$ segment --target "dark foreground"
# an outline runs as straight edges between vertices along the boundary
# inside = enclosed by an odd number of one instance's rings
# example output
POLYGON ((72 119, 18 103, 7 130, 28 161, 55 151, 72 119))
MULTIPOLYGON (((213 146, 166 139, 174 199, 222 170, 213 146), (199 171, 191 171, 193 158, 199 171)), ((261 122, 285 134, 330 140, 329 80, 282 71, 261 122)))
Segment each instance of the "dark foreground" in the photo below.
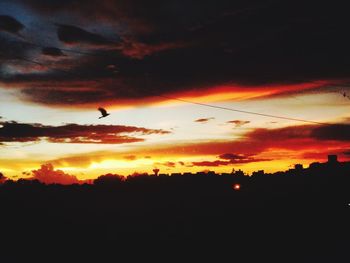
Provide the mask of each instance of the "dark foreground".
POLYGON ((141 177, 125 182, 106 182, 93 185, 47 186, 34 182, 23 181, 0 186, 1 214, 1 231, 0 262, 84 262, 88 260, 95 262, 125 262, 132 261, 151 262, 157 260, 164 262, 260 262, 350 262, 350 175, 348 170, 337 174, 330 172, 320 175, 290 175, 249 177, 208 175, 204 176, 152 177, 141 177), (232 189, 233 183, 240 183, 242 187, 238 192, 232 189))

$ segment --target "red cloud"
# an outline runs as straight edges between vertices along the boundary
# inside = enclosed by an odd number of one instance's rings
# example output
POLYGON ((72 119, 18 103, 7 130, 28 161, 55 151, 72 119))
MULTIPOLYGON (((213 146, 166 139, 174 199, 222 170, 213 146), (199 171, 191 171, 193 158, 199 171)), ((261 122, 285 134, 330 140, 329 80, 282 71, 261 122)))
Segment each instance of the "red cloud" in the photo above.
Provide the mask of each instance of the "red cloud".
POLYGON ((0 184, 4 183, 7 179, 0 171, 0 184))
POLYGON ((75 176, 67 174, 60 170, 54 170, 54 168, 52 164, 48 163, 49 164, 43 164, 40 169, 32 171, 33 175, 33 179, 36 179, 43 183, 48 184, 60 184, 67 185, 71 184, 80 183, 80 182, 75 176))

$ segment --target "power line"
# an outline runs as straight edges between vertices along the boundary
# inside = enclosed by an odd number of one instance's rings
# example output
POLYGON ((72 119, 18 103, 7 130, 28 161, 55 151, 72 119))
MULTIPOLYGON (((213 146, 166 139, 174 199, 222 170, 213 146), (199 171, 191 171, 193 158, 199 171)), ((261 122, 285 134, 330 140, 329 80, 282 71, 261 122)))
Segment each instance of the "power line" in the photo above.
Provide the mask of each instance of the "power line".
MULTIPOLYGON (((203 103, 196 102, 179 98, 166 96, 164 95, 157 95, 155 96, 162 97, 168 99, 180 101, 186 103, 202 106, 213 108, 230 111, 259 116, 288 120, 301 122, 314 124, 325 125, 330 125, 327 123, 314 121, 302 119, 294 118, 290 117, 267 114, 250 111, 236 109, 225 107, 219 106, 203 103)), ((17 59, 26 61, 37 65, 49 67, 49 66, 39 62, 32 60, 24 58, 17 58, 17 59)), ((82 77, 74 73, 67 71, 55 68, 53 70, 59 71, 63 73, 80 77, 82 77)))
POLYGON ((178 98, 161 95, 157 95, 157 96, 173 100, 175 100, 191 104, 208 107, 224 110, 242 113, 267 117, 289 120, 307 123, 317 124, 324 125, 330 125, 327 123, 319 122, 315 121, 300 119, 283 116, 272 115, 270 114, 265 114, 256 112, 241 110, 225 107, 202 103, 186 100, 178 98))
MULTIPOLYGON (((302 122, 307 123, 323 125, 330 125, 327 123, 320 122, 308 120, 289 117, 269 114, 260 113, 251 111, 242 110, 219 106, 203 103, 196 102, 179 98, 166 96, 162 95, 156 95, 156 96, 179 101, 186 103, 218 109, 247 114, 260 116, 280 119, 287 120, 302 122)), ((96 54, 91 53, 65 49, 54 47, 55 48, 59 50, 69 52, 76 53, 84 55, 90 55, 95 56, 96 54)), ((42 66, 51 67, 43 63, 37 62, 37 61, 25 58, 18 58, 16 59, 22 60, 42 66)), ((80 77, 78 74, 71 72, 55 68, 52 69, 66 74, 73 75, 80 77)), ((34 46, 44 48, 44 46, 38 44, 33 42, 26 39, 25 42, 34 46)))

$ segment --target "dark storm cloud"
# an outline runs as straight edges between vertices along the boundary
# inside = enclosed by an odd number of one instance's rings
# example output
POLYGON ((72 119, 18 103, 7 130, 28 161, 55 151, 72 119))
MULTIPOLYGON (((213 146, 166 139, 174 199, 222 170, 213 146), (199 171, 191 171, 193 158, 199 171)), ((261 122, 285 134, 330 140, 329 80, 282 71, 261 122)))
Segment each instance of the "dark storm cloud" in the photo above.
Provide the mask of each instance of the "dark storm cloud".
POLYGON ((14 18, 10 16, 4 15, 0 15, 0 31, 5 31, 11 33, 19 33, 24 27, 24 25, 14 18))
POLYGON ((74 90, 74 83, 70 83, 73 87, 70 89, 64 89, 60 90, 61 86, 57 88, 52 87, 51 91, 46 89, 40 88, 31 88, 22 90, 22 95, 26 98, 32 98, 32 101, 45 104, 52 105, 62 104, 62 100, 68 102, 72 104, 91 103, 97 101, 106 100, 108 96, 105 94, 98 90, 74 90))
MULTIPOLYGON (((6 64, 10 62, 8 60, 14 59, 22 57, 25 57, 27 53, 31 50, 32 50, 32 46, 25 42, 16 40, 10 39, 0 33, 0 59, 1 59, 5 60, 1 62, 0 66, 3 65, 8 65, 6 64)), ((0 81, 2 80, 1 75, 3 72, 0 68, 0 81)))
POLYGON ((145 141, 141 138, 135 137, 135 135, 143 135, 158 134, 160 135, 169 133, 168 131, 143 128, 130 126, 112 125, 88 125, 68 124, 61 126, 46 126, 39 124, 28 124, 13 122, 2 122, 0 128, 0 142, 4 143, 9 142, 34 142, 42 140, 46 140, 53 143, 78 143, 101 144, 118 144, 145 141))
MULTIPOLYGON (((293 84, 325 79, 331 81, 350 78, 350 38, 347 33, 350 20, 345 7, 339 4, 323 3, 319 1, 306 1, 299 3, 289 0, 283 2, 270 0, 256 1, 224 1, 162 1, 158 0, 144 1, 131 0, 127 1, 102 0, 82 1, 65 0, 61 1, 48 1, 38 0, 18 1, 43 20, 43 24, 48 24, 48 20, 58 22, 58 36, 61 41, 72 44, 86 44, 83 51, 94 52, 93 56, 82 57, 70 54, 71 61, 65 66, 72 74, 61 78, 66 87, 77 75, 82 82, 96 80, 102 84, 98 86, 101 96, 84 95, 78 92, 71 93, 57 82, 57 73, 47 71, 47 76, 27 75, 23 78, 17 75, 12 79, 31 91, 27 93, 27 100, 50 104, 50 93, 33 92, 40 86, 61 93, 56 99, 56 104, 66 105, 104 101, 111 97, 121 100, 133 98, 141 99, 163 94, 202 89, 234 83, 243 87, 270 84, 280 84, 283 93, 283 84, 293 84), (117 45, 110 45, 109 36, 114 34, 106 34, 107 27, 115 30, 114 35, 121 38, 117 45), (117 66, 118 72, 107 71, 106 67, 112 64, 117 66), (63 13, 70 18, 66 22, 63 13), (109 45, 108 51, 102 45, 109 45), (88 50, 90 45, 94 46, 92 50, 88 50)), ((53 42, 45 44, 55 46, 53 42)))
POLYGON ((60 24, 59 26, 58 24, 57 34, 60 41, 70 44, 78 44, 83 43, 97 45, 102 45, 111 44, 111 41, 108 40, 102 36, 94 33, 89 32, 81 28, 74 26, 70 25, 66 25, 60 24))
POLYGON ((62 56, 64 55, 62 51, 59 49, 55 47, 43 47, 42 50, 42 54, 49 56, 57 57, 62 56))

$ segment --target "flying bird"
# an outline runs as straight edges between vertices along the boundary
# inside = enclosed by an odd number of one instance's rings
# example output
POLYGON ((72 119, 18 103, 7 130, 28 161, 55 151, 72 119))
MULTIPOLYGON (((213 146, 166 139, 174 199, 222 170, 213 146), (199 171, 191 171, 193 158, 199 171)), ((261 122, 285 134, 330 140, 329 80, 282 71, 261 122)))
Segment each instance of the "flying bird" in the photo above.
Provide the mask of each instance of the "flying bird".
POLYGON ((100 108, 97 109, 102 113, 100 114, 103 115, 98 118, 100 119, 106 117, 109 115, 110 115, 110 113, 106 113, 108 112, 103 108, 100 107, 100 108))

